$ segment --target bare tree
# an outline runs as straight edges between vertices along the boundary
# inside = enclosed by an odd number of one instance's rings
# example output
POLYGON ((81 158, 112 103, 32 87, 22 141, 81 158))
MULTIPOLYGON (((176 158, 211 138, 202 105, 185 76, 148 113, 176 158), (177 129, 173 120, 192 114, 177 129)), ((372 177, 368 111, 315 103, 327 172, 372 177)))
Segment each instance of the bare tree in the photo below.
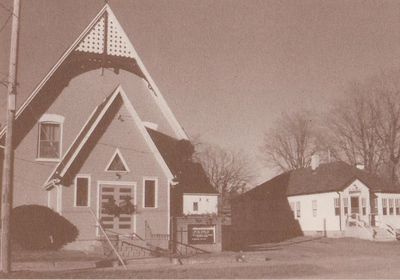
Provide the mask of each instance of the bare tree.
POLYGON ((375 105, 373 94, 363 85, 358 83, 353 83, 346 95, 346 98, 335 103, 328 117, 327 128, 330 133, 334 151, 336 156, 340 159, 345 161, 352 165, 363 164, 366 170, 373 173, 377 173, 379 168, 383 161, 384 157, 382 143, 378 134, 378 126, 380 115, 375 105))
POLYGON ((312 154, 316 151, 317 147, 315 125, 310 117, 312 114, 304 109, 290 114, 284 114, 275 122, 273 127, 265 134, 264 142, 261 151, 267 163, 270 167, 277 168, 282 171, 286 171, 305 167, 309 166, 312 154))
POLYGON ((398 181, 397 172, 400 161, 400 71, 387 71, 373 77, 362 83, 353 82, 346 93, 346 97, 335 104, 329 115, 327 123, 328 133, 330 132, 333 149, 337 157, 351 164, 363 164, 366 170, 373 173, 379 173, 394 182, 398 181))
POLYGON ((245 191, 249 185, 252 179, 252 177, 247 158, 243 154, 229 150, 223 149, 221 147, 204 144, 196 145, 198 150, 195 156, 196 160, 201 163, 212 185, 220 194, 220 210, 225 206, 229 206, 229 202, 232 197, 245 191))
POLYGON ((374 108, 378 117, 377 130, 377 136, 378 136, 385 154, 383 165, 381 172, 393 182, 398 182, 398 176, 397 174, 400 161, 400 70, 392 70, 384 72, 377 76, 369 82, 369 86, 373 92, 374 96, 374 108))

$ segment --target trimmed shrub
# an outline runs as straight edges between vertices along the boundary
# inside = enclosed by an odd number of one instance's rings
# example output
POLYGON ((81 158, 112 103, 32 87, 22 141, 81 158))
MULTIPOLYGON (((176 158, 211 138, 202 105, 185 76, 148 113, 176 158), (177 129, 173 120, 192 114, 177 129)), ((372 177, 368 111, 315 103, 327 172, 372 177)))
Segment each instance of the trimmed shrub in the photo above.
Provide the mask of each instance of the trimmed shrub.
POLYGON ((75 240, 78 235, 78 230, 73 224, 56 212, 47 207, 36 205, 23 205, 13 209, 11 215, 11 237, 13 242, 25 249, 32 250, 37 250, 41 249, 50 250, 55 250, 59 249, 64 245, 75 240))

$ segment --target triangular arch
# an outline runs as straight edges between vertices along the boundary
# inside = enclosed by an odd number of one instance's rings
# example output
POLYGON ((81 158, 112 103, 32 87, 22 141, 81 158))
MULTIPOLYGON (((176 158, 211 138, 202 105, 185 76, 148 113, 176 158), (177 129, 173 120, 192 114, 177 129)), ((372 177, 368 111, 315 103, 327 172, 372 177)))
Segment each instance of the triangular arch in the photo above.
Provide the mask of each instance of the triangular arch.
POLYGON ((121 153, 119 149, 117 148, 107 165, 105 171, 110 172, 130 172, 130 169, 129 169, 127 164, 121 153))
MULTIPOLYGON (((72 45, 66 51, 16 112, 16 120, 18 120, 23 112, 36 97, 50 80, 58 73, 63 73, 62 77, 67 80, 82 72, 103 67, 114 67, 114 70, 124 69, 137 75, 147 81, 149 90, 154 94, 151 95, 173 129, 177 138, 182 139, 188 139, 187 135, 175 117, 165 100, 137 53, 134 47, 108 4, 105 5, 72 45), (74 62, 77 66, 78 70, 71 71, 74 62), (62 71, 68 71, 67 75, 62 71)), ((5 126, 0 132, 0 138, 5 136, 5 126)), ((67 85, 69 81, 64 81, 67 85)))

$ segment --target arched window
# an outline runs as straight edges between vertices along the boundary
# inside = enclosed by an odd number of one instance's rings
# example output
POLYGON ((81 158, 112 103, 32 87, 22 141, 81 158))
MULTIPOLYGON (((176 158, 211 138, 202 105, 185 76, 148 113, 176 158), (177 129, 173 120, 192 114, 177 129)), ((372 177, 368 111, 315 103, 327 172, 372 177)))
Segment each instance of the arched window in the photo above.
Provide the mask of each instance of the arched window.
POLYGON ((62 143, 62 128, 64 120, 64 117, 58 115, 52 114, 44 114, 39 121, 38 145, 37 154, 37 158, 40 160, 56 160, 60 159, 61 155, 62 143))

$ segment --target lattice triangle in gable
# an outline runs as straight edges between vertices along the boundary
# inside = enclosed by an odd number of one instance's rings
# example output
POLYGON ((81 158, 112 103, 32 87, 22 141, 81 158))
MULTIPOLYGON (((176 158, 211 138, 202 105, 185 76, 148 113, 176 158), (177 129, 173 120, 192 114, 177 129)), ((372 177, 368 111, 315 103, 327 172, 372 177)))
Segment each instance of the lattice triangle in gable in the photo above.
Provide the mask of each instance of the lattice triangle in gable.
POLYGON ((114 14, 110 11, 108 12, 107 39, 107 54, 117 56, 127 57, 134 58, 137 56, 133 47, 125 33, 114 14))
POLYGON ((106 43, 106 51, 108 55, 115 56, 125 57, 129 58, 133 58, 137 57, 136 53, 133 47, 118 21, 113 13, 111 9, 107 9, 101 17, 93 26, 85 37, 81 41, 75 49, 77 51, 100 54, 104 52, 106 43))
POLYGON ((101 54, 104 50, 105 26, 105 16, 104 14, 90 30, 88 34, 84 37, 75 50, 85 52, 101 54))

